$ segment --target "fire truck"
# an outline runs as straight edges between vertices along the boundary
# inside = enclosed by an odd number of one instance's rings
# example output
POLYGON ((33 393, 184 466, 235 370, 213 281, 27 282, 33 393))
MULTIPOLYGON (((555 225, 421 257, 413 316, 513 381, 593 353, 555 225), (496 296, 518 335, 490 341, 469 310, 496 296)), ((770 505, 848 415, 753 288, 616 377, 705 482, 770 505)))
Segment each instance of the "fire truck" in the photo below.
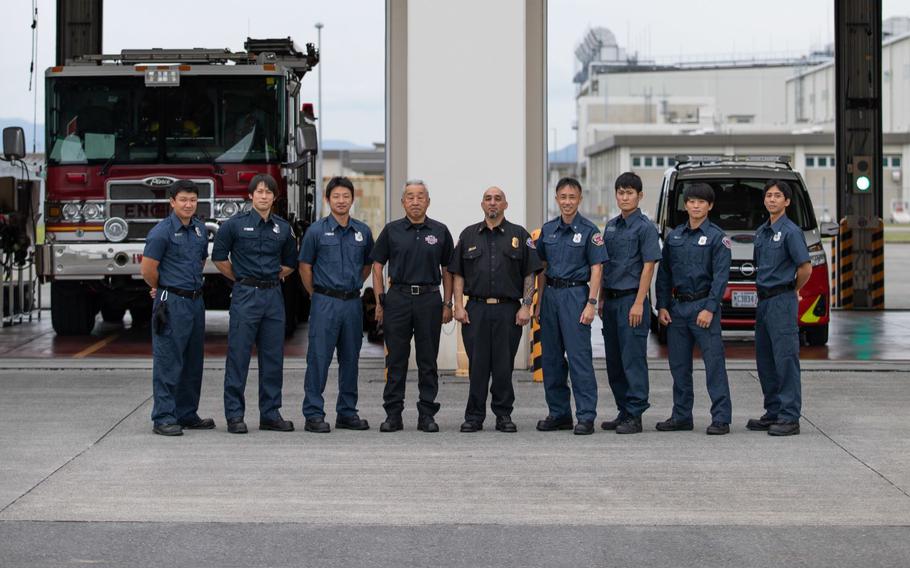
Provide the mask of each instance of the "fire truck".
MULTIPOLYGON (((145 238, 152 227, 171 212, 166 189, 178 179, 191 179, 199 188, 198 216, 205 222, 211 243, 221 223, 251 206, 247 196, 248 183, 258 172, 272 175, 280 184, 274 212, 288 220, 300 239, 314 218, 317 189, 315 180, 316 130, 311 104, 301 106, 300 94, 303 77, 318 63, 319 54, 311 43, 302 52, 291 39, 246 39, 243 53, 222 49, 168 49, 124 50, 120 54, 83 56, 46 71, 46 198, 44 206, 45 242, 37 248, 39 277, 50 282, 52 326, 58 335, 79 335, 91 333, 99 311, 105 321, 121 321, 127 309, 136 323, 149 321, 152 303, 139 271, 145 238)), ((204 296, 207 309, 229 308, 230 286, 209 260, 204 267, 204 296)), ((308 313, 308 300, 296 273, 284 283, 289 334, 308 313)))

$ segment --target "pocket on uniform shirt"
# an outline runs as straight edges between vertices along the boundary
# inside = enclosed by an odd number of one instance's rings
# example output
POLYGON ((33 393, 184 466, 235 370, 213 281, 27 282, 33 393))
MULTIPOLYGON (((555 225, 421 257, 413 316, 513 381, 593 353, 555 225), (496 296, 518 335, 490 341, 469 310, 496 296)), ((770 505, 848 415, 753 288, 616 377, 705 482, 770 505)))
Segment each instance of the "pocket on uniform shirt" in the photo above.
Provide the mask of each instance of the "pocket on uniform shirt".
POLYGON ((341 249, 340 242, 336 239, 326 239, 320 241, 319 248, 317 255, 317 260, 333 264, 339 264, 341 261, 341 249))

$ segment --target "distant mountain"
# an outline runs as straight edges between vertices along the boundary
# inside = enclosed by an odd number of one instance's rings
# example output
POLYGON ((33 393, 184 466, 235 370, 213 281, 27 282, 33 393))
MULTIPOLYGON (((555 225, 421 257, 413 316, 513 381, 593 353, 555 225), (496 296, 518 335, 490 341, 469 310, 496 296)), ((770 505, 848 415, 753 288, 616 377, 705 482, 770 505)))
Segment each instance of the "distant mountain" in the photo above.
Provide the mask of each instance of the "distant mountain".
POLYGON ((577 153, 576 144, 573 143, 560 149, 552 151, 548 153, 548 158, 550 162, 575 162, 577 159, 577 153))
POLYGON ((322 149, 327 150, 363 150, 372 149, 369 147, 361 146, 346 140, 326 139, 322 145, 322 149))

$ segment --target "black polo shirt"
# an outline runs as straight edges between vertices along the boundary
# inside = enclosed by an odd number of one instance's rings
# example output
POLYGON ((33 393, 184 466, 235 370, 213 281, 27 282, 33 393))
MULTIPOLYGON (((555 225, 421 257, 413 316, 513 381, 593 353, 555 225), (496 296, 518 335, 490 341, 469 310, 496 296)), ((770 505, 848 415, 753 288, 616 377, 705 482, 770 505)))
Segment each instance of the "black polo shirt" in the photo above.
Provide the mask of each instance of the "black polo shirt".
POLYGON ((534 243, 525 229, 504 219, 498 226, 491 230, 484 221, 466 228, 461 234, 448 270, 463 277, 465 281, 465 295, 488 298, 513 299, 521 299, 523 295, 523 284, 525 277, 540 270, 542 266, 535 249, 528 245, 534 243))
POLYGON ((420 285, 439 285, 441 281, 440 266, 446 267, 451 260, 454 247, 452 236, 445 225, 427 217, 422 224, 414 224, 406 217, 389 223, 381 232, 370 255, 373 260, 382 264, 389 264, 388 274, 393 284, 420 285))

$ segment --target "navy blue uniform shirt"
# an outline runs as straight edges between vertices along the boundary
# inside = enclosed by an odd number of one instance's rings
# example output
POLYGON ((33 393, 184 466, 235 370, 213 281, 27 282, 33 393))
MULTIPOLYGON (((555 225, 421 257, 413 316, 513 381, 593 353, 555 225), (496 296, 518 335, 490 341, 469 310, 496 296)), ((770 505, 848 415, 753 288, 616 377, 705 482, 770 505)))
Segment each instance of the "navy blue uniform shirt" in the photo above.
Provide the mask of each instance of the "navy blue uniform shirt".
POLYGON ((452 236, 445 225, 427 217, 422 224, 414 224, 405 217, 387 224, 378 237, 371 254, 372 260, 384 265, 387 261, 389 265, 388 274, 393 284, 420 285, 440 285, 441 279, 440 266, 448 266, 451 260, 454 248, 452 236))
POLYGON ((754 245, 753 260, 757 269, 756 282, 757 287, 765 289, 794 283, 796 270, 799 266, 810 261, 810 258, 803 231, 792 222, 787 216, 783 215, 777 222, 771 224, 769 219, 756 230, 754 245))
POLYGON ((201 290, 203 278, 202 274, 204 262, 208 256, 208 234, 205 225, 198 219, 193 217, 188 225, 184 226, 174 212, 154 226, 147 236, 143 256, 159 261, 159 286, 171 287, 186 290, 201 290))
POLYGON ((467 227, 461 234, 448 270, 463 277, 465 294, 469 296, 517 300, 523 297, 523 285, 525 277, 539 271, 541 265, 535 250, 531 247, 533 243, 527 231, 522 227, 503 219, 501 223, 491 230, 484 221, 467 227))
POLYGON ((238 214, 224 222, 216 235, 212 253, 212 261, 230 260, 237 280, 248 278, 263 280, 277 280, 282 266, 295 267, 297 255, 296 239, 287 221, 273 214, 267 220, 263 220, 259 213, 252 209, 250 211, 238 214))
POLYGON ((657 230, 651 221, 641 213, 641 209, 637 209, 624 219, 622 214, 610 220, 606 225, 603 236, 609 259, 604 265, 602 284, 603 288, 618 290, 638 289, 645 262, 657 261, 661 259, 661 252, 657 230))
POLYGON ((731 262, 731 243, 722 229, 706 219, 699 227, 693 230, 689 226, 688 222, 678 226, 669 233, 665 242, 657 279, 657 309, 669 309, 674 288, 678 293, 690 295, 710 291, 703 308, 715 314, 721 304, 728 281, 731 262))
POLYGON ((577 212, 571 225, 565 224, 560 216, 544 224, 536 243, 536 248, 539 258, 547 263, 546 276, 566 280, 587 282, 590 278, 591 266, 604 263, 609 259, 600 231, 596 225, 577 212))
POLYGON ((329 289, 345 291, 359 290, 363 284, 362 271, 363 267, 372 264, 370 253, 374 244, 371 232, 368 226, 360 221, 350 218, 347 226, 343 228, 333 216, 330 215, 313 223, 304 235, 298 260, 313 266, 313 285, 329 289))

